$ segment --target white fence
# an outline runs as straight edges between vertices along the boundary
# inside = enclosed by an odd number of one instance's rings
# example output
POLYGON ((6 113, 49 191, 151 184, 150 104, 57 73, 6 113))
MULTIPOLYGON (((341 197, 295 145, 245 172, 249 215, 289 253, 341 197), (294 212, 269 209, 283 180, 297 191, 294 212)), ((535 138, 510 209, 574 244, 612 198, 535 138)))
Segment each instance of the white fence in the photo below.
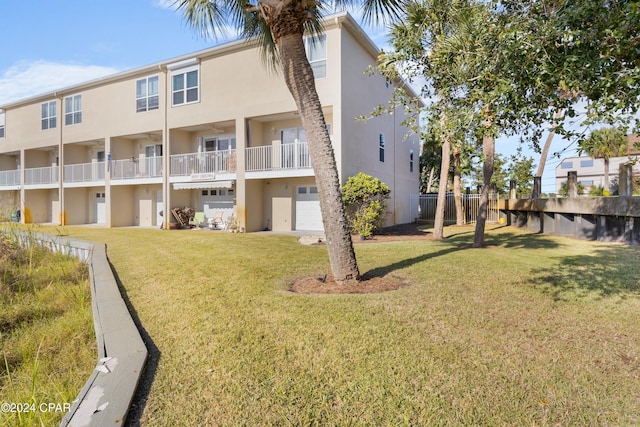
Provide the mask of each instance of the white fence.
POLYGON ((188 176, 193 174, 214 173, 231 173, 236 172, 237 160, 236 150, 226 150, 222 151, 217 151, 197 153, 173 155, 170 156, 170 176, 188 176))
POLYGON ((58 177, 59 171, 59 167, 55 166, 51 167, 31 168, 25 169, 25 184, 28 185, 55 184, 59 181, 58 177))
POLYGON ((110 167, 111 179, 128 179, 147 178, 162 177, 162 156, 158 156, 156 157, 142 158, 134 157, 123 160, 112 160, 110 167))
POLYGON ((307 169, 312 167, 307 143, 301 142, 296 143, 251 147, 246 149, 246 172, 266 171, 288 169, 307 169))
POLYGON ((15 186, 20 184, 20 170, 9 170, 5 171, 0 171, 0 186, 15 186))
MULTIPOLYGON (((437 194, 411 195, 411 211, 418 219, 430 221, 435 220, 435 216, 437 203, 437 194)), ((463 224, 475 223, 477 218, 480 201, 480 194, 462 194, 462 202, 463 224)), ((445 212, 445 216, 444 220, 445 224, 456 224, 456 215, 454 194, 450 192, 446 195, 445 212)), ((498 200, 500 195, 494 194, 490 194, 487 210, 487 222, 492 223, 497 223, 499 219, 498 200)))
POLYGON ((64 183, 79 182, 103 181, 105 178, 105 162, 92 162, 94 163, 89 163, 66 165, 64 167, 64 183))

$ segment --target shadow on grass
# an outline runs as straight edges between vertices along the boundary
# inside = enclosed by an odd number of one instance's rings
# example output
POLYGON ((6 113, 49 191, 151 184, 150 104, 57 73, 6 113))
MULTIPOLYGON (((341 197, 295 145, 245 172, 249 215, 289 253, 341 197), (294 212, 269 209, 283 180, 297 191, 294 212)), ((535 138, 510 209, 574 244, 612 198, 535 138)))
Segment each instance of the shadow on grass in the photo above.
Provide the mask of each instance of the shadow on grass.
POLYGON ((611 246, 606 248, 597 249, 592 256, 570 256, 562 257, 558 265, 551 269, 540 269, 532 271, 533 275, 532 281, 533 285, 542 288, 543 292, 549 294, 556 300, 566 300, 570 297, 584 297, 595 294, 602 298, 617 296, 623 298, 640 297, 640 252, 635 248, 611 246))
POLYGON ((109 264, 123 299, 140 334, 147 348, 148 353, 143 372, 141 376, 132 400, 124 425, 130 427, 136 427, 141 425, 141 419, 148 397, 150 390, 154 380, 161 356, 161 352, 152 339, 142 324, 135 308, 131 302, 114 266, 109 261, 109 264))
POLYGON ((556 241, 542 234, 526 234, 507 232, 500 232, 502 233, 485 235, 485 246, 498 246, 509 249, 523 248, 532 249, 552 249, 559 248, 560 244, 556 241))
POLYGON ((396 270, 402 269, 434 258, 442 256, 465 249, 466 245, 464 246, 453 246, 436 252, 424 254, 419 256, 402 260, 388 265, 375 268, 368 271, 363 275, 364 278, 381 277, 391 273, 396 270))

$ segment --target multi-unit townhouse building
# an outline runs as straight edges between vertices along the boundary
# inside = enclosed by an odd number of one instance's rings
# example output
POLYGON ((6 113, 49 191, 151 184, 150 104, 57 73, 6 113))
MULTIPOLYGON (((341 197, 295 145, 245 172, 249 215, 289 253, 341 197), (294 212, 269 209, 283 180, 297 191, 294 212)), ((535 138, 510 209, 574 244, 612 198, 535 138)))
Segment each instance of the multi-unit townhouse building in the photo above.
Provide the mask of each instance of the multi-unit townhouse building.
MULTIPOLYGON (((169 226, 171 208, 188 206, 211 217, 216 213, 234 214, 246 230, 319 230, 323 229, 313 167, 310 161, 305 136, 296 108, 281 76, 265 68, 257 45, 239 40, 158 63, 0 106, 0 203, 13 203, 22 213, 21 221, 72 225, 97 223, 109 227, 134 226, 169 226)), ((375 63, 379 50, 348 13, 329 16, 319 43, 308 45, 308 55, 313 68, 342 182, 361 171, 379 178, 391 187, 389 223, 410 222, 416 214, 410 211, 410 194, 418 192, 420 143, 403 125, 404 111, 359 122, 356 117, 369 114, 378 105, 388 103, 394 86, 384 78, 364 71, 375 63)))

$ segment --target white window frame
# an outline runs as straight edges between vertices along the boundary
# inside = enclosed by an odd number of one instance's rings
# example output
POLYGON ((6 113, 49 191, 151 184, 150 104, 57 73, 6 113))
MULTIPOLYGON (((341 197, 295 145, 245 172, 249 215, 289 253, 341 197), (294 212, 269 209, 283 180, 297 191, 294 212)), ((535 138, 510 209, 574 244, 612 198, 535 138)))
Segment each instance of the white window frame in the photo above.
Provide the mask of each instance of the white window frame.
POLYGON ((0 110, 0 138, 5 138, 6 127, 5 126, 5 112, 0 110))
POLYGON ((55 100, 47 102, 41 104, 41 130, 45 130, 54 129, 57 127, 57 103, 55 100))
POLYGON ((200 102, 200 66, 198 64, 193 66, 176 69, 171 72, 171 102, 173 107, 192 104, 200 102), (196 72, 196 82, 195 86, 187 87, 188 74, 196 72), (176 89, 174 86, 176 82, 175 78, 182 75, 183 83, 183 87, 176 89), (196 95, 196 99, 189 101, 187 99, 190 92, 195 90, 196 95), (182 94, 182 102, 176 102, 176 95, 182 94))
POLYGON ((136 80, 136 112, 144 112, 159 109, 159 76, 157 75, 136 80), (155 91, 152 83, 152 82, 155 82, 155 91), (143 91, 139 90, 143 88, 143 91))
POLYGON ((69 96, 64 98, 65 120, 65 126, 73 125, 82 123, 82 95, 80 94, 69 96))
POLYGON ((281 129, 280 134, 280 140, 281 144, 303 143, 307 141, 305 129, 302 127, 295 128, 285 128, 281 129), (293 136, 294 133, 295 135, 292 142, 289 138, 285 138, 285 135, 289 136, 293 136))
POLYGON ((307 37, 304 41, 306 54, 314 74, 315 79, 325 78, 327 75, 327 41, 326 34, 321 34, 314 38, 312 37, 307 37))
POLYGON ((409 155, 409 172, 411 172, 411 174, 414 170, 414 150, 410 150, 409 155))

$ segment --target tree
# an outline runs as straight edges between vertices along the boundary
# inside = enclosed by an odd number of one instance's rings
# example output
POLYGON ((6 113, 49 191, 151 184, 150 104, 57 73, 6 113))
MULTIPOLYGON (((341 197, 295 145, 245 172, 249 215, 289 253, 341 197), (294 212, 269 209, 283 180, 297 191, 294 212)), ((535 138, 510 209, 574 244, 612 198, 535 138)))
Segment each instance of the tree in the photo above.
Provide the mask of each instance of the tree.
POLYGON ((593 131, 584 141, 579 142, 578 155, 586 153, 593 158, 603 158, 604 162, 604 187, 603 194, 610 193, 609 182, 609 158, 626 154, 628 150, 627 136, 623 131, 617 128, 602 128, 593 131))
POLYGON ((281 66, 285 82, 296 104, 308 141, 310 157, 314 167, 331 268, 335 280, 340 283, 358 280, 360 275, 340 192, 340 182, 334 154, 315 84, 314 75, 306 54, 303 38, 305 33, 316 35, 321 31, 321 14, 333 6, 337 7, 358 4, 362 6, 367 20, 400 16, 401 0, 366 0, 362 2, 347 0, 337 0, 333 2, 297 0, 176 0, 177 9, 183 11, 184 17, 191 26, 205 36, 218 34, 227 22, 238 27, 245 38, 262 42, 264 56, 281 66))
POLYGON ((386 184, 378 179, 361 172, 349 178, 342 189, 342 199, 346 210, 347 216, 354 232, 358 233, 361 237, 366 238, 370 237, 375 231, 383 225, 386 212, 386 201, 389 197, 390 189, 386 184))

